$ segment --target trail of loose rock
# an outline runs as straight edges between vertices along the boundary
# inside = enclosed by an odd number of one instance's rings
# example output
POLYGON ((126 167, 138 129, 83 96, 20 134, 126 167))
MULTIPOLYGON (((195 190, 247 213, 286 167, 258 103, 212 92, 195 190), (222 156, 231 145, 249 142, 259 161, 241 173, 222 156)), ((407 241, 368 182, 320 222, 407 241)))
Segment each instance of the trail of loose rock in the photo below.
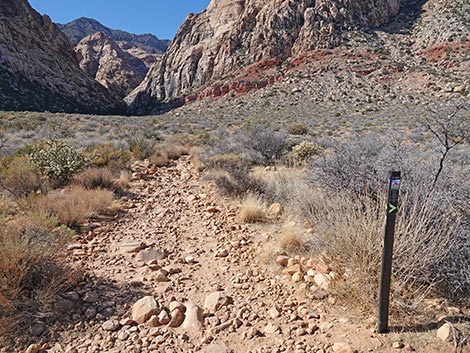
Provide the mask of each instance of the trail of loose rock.
POLYGON ((74 324, 57 328, 50 352, 169 352, 260 352, 334 353, 390 351, 392 345, 372 332, 370 326, 351 323, 343 309, 328 303, 328 297, 279 275, 279 268, 264 265, 259 261, 263 234, 258 228, 239 224, 236 219, 236 204, 215 194, 211 186, 201 181, 198 173, 192 168, 189 158, 183 157, 174 166, 142 171, 141 176, 131 184, 134 196, 124 199, 122 207, 127 213, 116 221, 90 224, 91 231, 81 243, 70 247, 74 260, 84 268, 91 278, 83 284, 82 289, 67 294, 63 304, 73 312, 74 324), (144 306, 138 308, 134 306, 137 301, 144 306))

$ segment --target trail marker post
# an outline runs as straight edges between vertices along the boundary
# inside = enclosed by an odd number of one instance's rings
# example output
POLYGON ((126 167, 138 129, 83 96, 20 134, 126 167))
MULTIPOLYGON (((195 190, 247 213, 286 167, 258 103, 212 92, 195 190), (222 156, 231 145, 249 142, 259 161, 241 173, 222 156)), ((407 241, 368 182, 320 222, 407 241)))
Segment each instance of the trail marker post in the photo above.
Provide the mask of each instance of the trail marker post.
POLYGON ((392 260, 395 228, 396 216, 398 209, 398 198, 401 180, 401 175, 400 171, 391 171, 390 173, 388 185, 388 195, 384 244, 383 248, 379 298, 378 331, 380 333, 385 333, 389 331, 388 324, 390 293, 392 266, 392 260))

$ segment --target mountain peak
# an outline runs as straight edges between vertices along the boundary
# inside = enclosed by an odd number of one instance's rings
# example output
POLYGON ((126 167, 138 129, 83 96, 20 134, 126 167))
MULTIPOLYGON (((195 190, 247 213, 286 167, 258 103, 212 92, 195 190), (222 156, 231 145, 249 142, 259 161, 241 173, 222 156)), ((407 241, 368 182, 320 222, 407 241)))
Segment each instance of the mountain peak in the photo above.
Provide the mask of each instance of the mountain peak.
POLYGON ((161 40, 152 34, 143 34, 139 35, 120 30, 116 30, 105 26, 94 18, 80 17, 66 24, 58 24, 59 27, 71 41, 74 46, 78 44, 82 39, 97 32, 101 32, 105 34, 110 38, 118 42, 122 41, 129 42, 143 49, 147 52, 153 54, 159 54, 165 52, 170 44, 170 40, 161 40))

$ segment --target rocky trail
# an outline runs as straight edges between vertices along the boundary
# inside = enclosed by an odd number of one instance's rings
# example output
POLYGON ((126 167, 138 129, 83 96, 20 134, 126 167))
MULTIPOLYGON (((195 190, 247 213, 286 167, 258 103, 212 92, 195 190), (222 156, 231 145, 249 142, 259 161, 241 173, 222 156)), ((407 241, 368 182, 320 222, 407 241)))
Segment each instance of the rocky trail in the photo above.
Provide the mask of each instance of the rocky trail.
POLYGON ((237 221, 237 202, 219 197, 211 185, 202 181, 192 166, 189 157, 184 157, 171 166, 150 170, 142 166, 132 182, 132 197, 123 198, 122 208, 126 212, 116 219, 90 223, 90 230, 79 243, 69 245, 69 251, 74 263, 85 270, 87 277, 76 291, 68 293, 59 304, 71 314, 71 320, 54 328, 49 342, 30 346, 28 352, 38 351, 75 353, 96 352, 207 352, 211 353, 242 352, 350 353, 355 352, 438 352, 433 347, 443 347, 443 343, 429 344, 423 348, 416 342, 408 342, 397 333, 384 336, 374 333, 374 324, 355 319, 322 289, 314 283, 292 281, 292 274, 305 272, 310 278, 320 273, 323 266, 312 259, 292 258, 281 256, 265 265, 260 259, 266 236, 260 227, 244 225, 237 221))

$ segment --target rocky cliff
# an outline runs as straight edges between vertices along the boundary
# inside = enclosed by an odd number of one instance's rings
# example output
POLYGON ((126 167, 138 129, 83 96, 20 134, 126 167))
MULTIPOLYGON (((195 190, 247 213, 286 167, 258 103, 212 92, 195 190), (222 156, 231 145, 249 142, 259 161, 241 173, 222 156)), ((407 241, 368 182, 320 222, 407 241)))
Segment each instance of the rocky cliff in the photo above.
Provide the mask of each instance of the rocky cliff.
POLYGON ((271 1, 261 0, 212 0, 207 9, 199 15, 191 14, 180 28, 175 38, 161 62, 153 67, 143 82, 126 100, 137 110, 145 110, 144 106, 153 102, 166 102, 184 95, 215 80, 231 75, 242 66, 265 60, 276 60, 283 61, 290 57, 302 54, 314 49, 336 47, 342 42, 342 32, 346 30, 369 29, 385 24, 400 11, 400 0, 304 0, 300 1, 282 0, 271 1))
POLYGON ((125 107, 118 98, 112 95, 101 85, 89 77, 80 69, 76 55, 69 41, 63 33, 53 24, 48 16, 42 16, 32 9, 27 0, 1 0, 0 5, 0 110, 39 110, 96 113, 118 113, 123 112, 125 107))
POLYGON ((139 85, 145 76, 148 70, 146 63, 141 59, 128 53, 121 49, 117 43, 102 32, 97 32, 82 39, 75 48, 80 60, 80 67, 93 78, 111 91, 123 98, 139 85))
POLYGON ((71 41, 73 45, 77 45, 82 39, 97 32, 101 32, 122 46, 131 47, 137 47, 143 50, 147 53, 154 54, 160 54, 166 51, 171 41, 167 40, 161 40, 151 34, 146 34, 138 35, 119 30, 113 30, 103 25, 99 22, 93 19, 82 17, 66 24, 58 24, 59 28, 64 32, 71 41))

